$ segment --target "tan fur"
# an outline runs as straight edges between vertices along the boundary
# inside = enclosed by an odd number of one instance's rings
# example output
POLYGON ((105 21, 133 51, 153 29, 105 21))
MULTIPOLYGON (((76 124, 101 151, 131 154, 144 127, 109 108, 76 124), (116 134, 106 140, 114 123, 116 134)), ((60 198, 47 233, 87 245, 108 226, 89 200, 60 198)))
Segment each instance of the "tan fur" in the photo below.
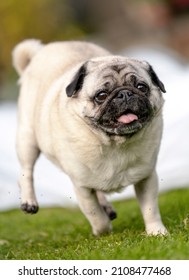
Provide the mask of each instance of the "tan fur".
MULTIPOLYGON (((162 132, 162 120, 161 109, 163 102, 158 90, 152 83, 146 72, 145 64, 135 60, 128 59, 129 62, 137 67, 139 75, 144 77, 151 88, 150 102, 159 109, 152 122, 131 138, 127 138, 119 136, 110 137, 103 132, 95 129, 86 121, 85 115, 95 116, 98 112, 89 100, 93 95, 96 87, 102 83, 100 72, 103 67, 107 67, 108 72, 113 62, 125 63, 126 58, 112 55, 104 49, 90 43, 78 42, 64 42, 52 43, 45 46, 34 40, 21 42, 13 52, 14 65, 21 76, 20 80, 21 88, 19 100, 17 143, 17 150, 22 169, 20 180, 22 203, 26 212, 36 212, 38 208, 33 185, 33 167, 38 156, 41 151, 67 174, 73 182, 79 205, 81 209, 89 221, 95 235, 112 230, 109 217, 102 207, 109 206, 102 192, 109 192, 116 191, 130 184, 134 184, 148 234, 165 234, 166 230, 161 221, 157 200, 158 183, 155 168, 162 132), (65 90, 84 61, 88 61, 88 71, 92 75, 87 75, 78 97, 72 98, 67 96, 65 90)), ((121 80, 117 74, 117 82, 121 84, 121 80)))

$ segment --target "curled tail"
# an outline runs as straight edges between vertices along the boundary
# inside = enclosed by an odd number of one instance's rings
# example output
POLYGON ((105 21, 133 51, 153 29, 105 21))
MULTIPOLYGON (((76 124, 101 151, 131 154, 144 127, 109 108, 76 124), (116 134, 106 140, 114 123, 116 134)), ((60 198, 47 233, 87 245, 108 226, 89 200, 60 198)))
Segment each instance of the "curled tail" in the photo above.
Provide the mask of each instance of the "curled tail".
POLYGON ((33 56, 40 50, 43 45, 39 40, 31 39, 30 39, 22 42, 17 45, 16 46, 13 50, 12 54, 13 60, 13 65, 20 76, 21 76, 27 66, 30 62, 33 56))

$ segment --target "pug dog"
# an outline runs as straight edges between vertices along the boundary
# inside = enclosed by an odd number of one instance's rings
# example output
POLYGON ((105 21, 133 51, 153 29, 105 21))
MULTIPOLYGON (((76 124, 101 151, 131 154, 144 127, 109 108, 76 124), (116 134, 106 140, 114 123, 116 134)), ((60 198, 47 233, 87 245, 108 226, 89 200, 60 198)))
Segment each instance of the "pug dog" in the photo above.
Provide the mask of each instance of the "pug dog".
POLYGON ((158 180, 156 172, 156 164, 162 133, 162 107, 164 102, 162 94, 165 90, 164 86, 154 71, 151 65, 146 62, 122 56, 113 55, 106 50, 92 43, 71 41, 67 42, 56 42, 44 45, 39 40, 25 40, 16 46, 13 51, 13 64, 19 75, 20 92, 18 108, 17 152, 21 167, 21 175, 19 181, 21 192, 21 207, 24 212, 33 214, 38 211, 38 205, 34 190, 33 179, 33 172, 35 163, 41 152, 67 174, 73 183, 79 206, 91 225, 94 236, 108 232, 112 230, 111 221, 117 214, 105 197, 105 193, 116 192, 133 183, 141 210, 147 234, 151 235, 166 234, 167 231, 161 220, 158 204, 158 180))

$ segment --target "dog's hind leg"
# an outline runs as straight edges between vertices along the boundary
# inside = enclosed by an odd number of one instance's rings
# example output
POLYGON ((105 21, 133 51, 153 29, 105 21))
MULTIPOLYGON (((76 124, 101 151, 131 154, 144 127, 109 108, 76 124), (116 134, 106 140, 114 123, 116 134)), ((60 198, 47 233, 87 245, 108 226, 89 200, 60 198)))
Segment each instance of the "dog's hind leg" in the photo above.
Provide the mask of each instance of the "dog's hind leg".
POLYGON ((33 173, 34 165, 40 153, 40 152, 33 138, 33 134, 28 128, 27 130, 21 129, 18 128, 17 137, 17 152, 21 167, 21 172, 19 180, 19 184, 21 193, 21 208, 24 212, 32 214, 36 213, 38 210, 38 205, 35 194, 33 183, 33 173))
POLYGON ((106 213, 110 219, 111 220, 115 220, 113 219, 117 218, 117 214, 115 210, 114 210, 112 206, 107 200, 104 193, 102 191, 98 191, 96 192, 98 200, 100 204, 103 208, 106 213))

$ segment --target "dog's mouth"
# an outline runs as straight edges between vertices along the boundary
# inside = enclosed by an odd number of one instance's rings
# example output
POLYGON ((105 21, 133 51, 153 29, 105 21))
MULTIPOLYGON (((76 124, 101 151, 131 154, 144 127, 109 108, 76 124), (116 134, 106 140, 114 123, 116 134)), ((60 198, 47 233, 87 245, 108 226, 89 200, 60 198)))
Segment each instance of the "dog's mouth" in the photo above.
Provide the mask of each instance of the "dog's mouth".
POLYGON ((96 126, 100 127, 103 131, 109 134, 124 136, 129 135, 131 136, 141 130, 152 117, 152 111, 150 105, 149 107, 149 103, 145 103, 145 106, 141 107, 137 110, 127 109, 125 111, 117 113, 114 113, 112 107, 112 113, 109 112, 109 110, 105 113, 95 122, 96 126))
POLYGON ((113 118, 110 118, 109 121, 102 118, 102 119, 98 124, 99 127, 107 133, 111 134, 122 135, 133 134, 140 130, 141 129, 143 125, 141 124, 144 123, 140 121, 140 117, 135 113, 130 110, 129 110, 125 112, 124 112, 118 116, 113 118))
POLYGON ((127 112, 121 115, 121 116, 117 118, 118 123, 127 124, 129 124, 133 122, 138 120, 138 116, 135 114, 131 112, 127 112))

